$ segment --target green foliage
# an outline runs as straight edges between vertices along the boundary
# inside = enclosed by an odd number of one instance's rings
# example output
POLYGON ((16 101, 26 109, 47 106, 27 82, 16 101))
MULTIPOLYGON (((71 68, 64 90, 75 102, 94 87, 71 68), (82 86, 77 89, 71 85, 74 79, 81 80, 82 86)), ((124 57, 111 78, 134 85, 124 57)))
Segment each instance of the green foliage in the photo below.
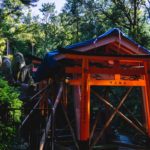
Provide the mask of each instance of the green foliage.
POLYGON ((16 133, 16 127, 19 122, 20 122, 21 114, 22 101, 21 101, 18 99, 19 93, 17 89, 8 85, 7 81, 6 81, 2 79, 4 78, 0 77, 0 113, 0 130, 1 128, 0 137, 0 149, 3 150, 7 150, 11 149, 11 147, 13 143, 13 138, 15 137, 16 133))
MULTIPOLYGON (((0 81, 0 106, 7 105, 8 108, 20 109, 22 105, 22 101, 21 100, 20 101, 18 97, 19 95, 19 91, 15 88, 8 85, 7 81, 3 80, 1 76, 0 81)), ((20 120, 21 115, 21 111, 19 110, 14 110, 16 111, 11 110, 10 112, 9 110, 10 117, 12 117, 13 118, 15 122, 19 122, 20 120)))
POLYGON ((149 32, 150 33, 148 28, 150 28, 148 21, 147 14, 148 16, 148 11, 146 8, 147 4, 150 3, 150 2, 144 0, 140 0, 132 1, 128 0, 124 1, 120 0, 109 0, 105 1, 100 1, 98 6, 97 9, 99 12, 99 13, 103 14, 104 18, 106 21, 106 26, 108 22, 108 26, 112 27, 116 27, 120 28, 128 35, 136 41, 144 46, 149 47, 149 42, 147 42, 147 41, 150 36, 149 32), (141 42, 141 41, 146 38, 148 39, 144 42, 141 42), (145 33, 145 26, 149 26, 148 27, 145 33))
POLYGON ((146 48, 150 49, 150 26, 149 22, 150 16, 149 10, 150 2, 147 0, 142 0, 132 1, 128 0, 124 1, 120 0, 85 0, 87 1, 79 0, 66 0, 65 6, 63 7, 62 11, 59 15, 55 8, 55 3, 44 3, 40 9, 42 16, 32 16, 30 7, 25 6, 30 4, 34 1, 30 0, 27 1, 23 0, 5 0, 3 7, 0 11, 0 53, 3 53, 6 48, 6 41, 10 42, 10 48, 13 52, 20 51, 26 54, 32 54, 40 56, 44 56, 46 52, 50 51, 57 48, 59 46, 63 47, 74 43, 86 40, 98 36, 106 31, 111 28, 116 27, 120 28, 124 32, 129 36, 146 48))
POLYGON ((0 38, 0 55, 2 55, 6 47, 5 39, 4 38, 0 38))

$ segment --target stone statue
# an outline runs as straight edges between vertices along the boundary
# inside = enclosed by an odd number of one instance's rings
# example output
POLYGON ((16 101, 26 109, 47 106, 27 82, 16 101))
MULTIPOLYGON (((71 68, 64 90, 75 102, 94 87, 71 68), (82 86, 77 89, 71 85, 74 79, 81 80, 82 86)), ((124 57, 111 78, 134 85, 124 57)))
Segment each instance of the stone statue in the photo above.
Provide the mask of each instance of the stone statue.
POLYGON ((2 62, 1 71, 6 80, 10 83, 13 83, 14 81, 12 73, 12 69, 11 68, 12 66, 11 61, 7 56, 3 56, 2 58, 2 62))
POLYGON ((14 55, 14 56, 12 64, 13 76, 15 80, 15 81, 23 83, 31 84, 33 81, 31 74, 32 66, 33 65, 26 65, 24 57, 22 53, 18 52, 14 55))

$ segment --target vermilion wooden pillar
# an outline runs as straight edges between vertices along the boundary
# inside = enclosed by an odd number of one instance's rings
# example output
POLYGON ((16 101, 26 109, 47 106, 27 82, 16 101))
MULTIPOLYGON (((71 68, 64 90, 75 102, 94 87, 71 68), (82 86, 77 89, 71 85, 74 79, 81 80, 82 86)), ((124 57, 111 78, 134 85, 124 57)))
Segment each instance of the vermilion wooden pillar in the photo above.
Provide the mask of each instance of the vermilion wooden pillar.
POLYGON ((146 128, 149 138, 150 136, 150 63, 149 62, 145 62, 144 65, 145 69, 145 73, 146 87, 145 85, 143 92, 144 100, 144 104, 145 116, 146 128))
POLYGON ((81 93, 80 110, 80 140, 79 144, 80 150, 86 149, 87 150, 89 149, 89 144, 90 128, 90 92, 89 77, 88 70, 89 66, 88 62, 89 64, 88 60, 84 58, 82 61, 82 78, 81 89, 81 93))

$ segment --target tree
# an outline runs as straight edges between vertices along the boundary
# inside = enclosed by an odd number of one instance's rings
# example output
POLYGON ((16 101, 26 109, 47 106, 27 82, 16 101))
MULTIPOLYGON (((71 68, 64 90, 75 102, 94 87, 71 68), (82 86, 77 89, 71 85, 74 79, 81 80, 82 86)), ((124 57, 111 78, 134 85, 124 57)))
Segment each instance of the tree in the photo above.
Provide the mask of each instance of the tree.
POLYGON ((43 32, 43 38, 41 42, 42 42, 42 46, 41 48, 43 49, 43 53, 50 51, 52 49, 57 48, 57 44, 56 39, 58 32, 59 28, 58 30, 57 16, 56 18, 55 4, 53 3, 47 3, 43 4, 41 9, 39 10, 41 11, 43 15, 41 25, 41 29, 43 32))
POLYGON ((79 42, 80 40, 80 32, 79 28, 80 28, 81 19, 80 15, 82 12, 82 6, 83 6, 81 1, 77 0, 67 0, 67 1, 63 9, 63 12, 61 16, 62 21, 66 24, 64 24, 68 31, 70 31, 70 38, 72 38, 71 40, 72 44, 74 42, 79 42))
MULTIPOLYGON (((2 32, 0 32, 2 40, 5 40, 5 43, 7 43, 7 49, 10 49, 10 47, 8 47, 10 44, 15 34, 18 24, 20 20, 20 18, 22 14, 21 8, 23 7, 20 1, 18 0, 4 0, 3 6, 0 10, 1 11, 0 16, 0 21, 1 19, 0 26, 0 31, 2 32)), ((2 50, 2 47, 1 48, 2 50)))
POLYGON ((20 0, 23 4, 28 5, 33 5, 34 7, 34 3, 38 2, 40 0, 20 0))
POLYGON ((149 31, 147 30, 149 33, 145 35, 145 26, 150 26, 147 24, 147 20, 145 17, 145 7, 142 6, 145 6, 146 2, 145 0, 128 0, 124 1, 120 0, 111 0, 113 1, 108 0, 106 1, 100 1, 99 5, 97 5, 97 10, 105 16, 104 20, 109 20, 108 22, 110 26, 114 27, 118 27, 122 29, 131 37, 138 42, 145 46, 149 43, 145 43, 141 42, 143 38, 146 38, 148 40, 150 36, 149 31))
POLYGON ((145 14, 148 19, 149 22, 150 20, 150 0, 148 0, 144 3, 145 11, 146 9, 145 14))
POLYGON ((10 49, 15 52, 16 51, 20 51, 24 53, 30 53, 30 55, 33 50, 37 55, 42 56, 48 51, 55 49, 59 46, 63 47, 70 44, 90 39, 98 36, 106 31, 111 28, 117 27, 124 31, 125 33, 145 47, 150 48, 150 36, 149 13, 149 0, 67 0, 64 7, 62 12, 59 14, 56 12, 54 3, 48 3, 44 4, 40 10, 42 14, 42 19, 41 16, 31 16, 30 6, 31 0, 23 0, 23 4, 20 0, 4 0, 3 6, 0 10, 0 20, 1 18, 0 27, 0 49, 1 53, 7 48, 5 44, 10 45, 10 49), (27 8, 27 13, 22 13, 22 8, 27 8), (24 1, 28 5, 23 5, 24 1))

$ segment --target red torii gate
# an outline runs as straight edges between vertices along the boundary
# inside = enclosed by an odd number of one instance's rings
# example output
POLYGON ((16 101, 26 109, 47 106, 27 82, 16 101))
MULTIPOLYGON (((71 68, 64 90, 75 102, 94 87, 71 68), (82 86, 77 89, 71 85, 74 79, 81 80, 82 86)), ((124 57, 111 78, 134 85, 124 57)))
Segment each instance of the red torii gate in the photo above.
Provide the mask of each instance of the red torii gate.
MULTIPOLYGON (((122 86, 131 87, 138 86, 142 87, 143 96, 143 100, 145 113, 145 118, 146 126, 145 126, 148 136, 150 136, 150 81, 149 73, 150 65, 150 56, 141 55, 117 56, 90 56, 84 55, 66 54, 64 57, 73 61, 81 61, 81 66, 70 67, 66 67, 66 74, 73 74, 75 78, 70 79, 68 82, 70 85, 74 86, 75 92, 76 101, 78 104, 76 105, 80 111, 80 115, 77 114, 78 121, 78 137, 80 141, 84 143, 88 143, 90 136, 90 87, 94 85, 95 86, 122 86), (115 63, 111 65, 111 68, 101 68, 94 66, 94 67, 89 64, 96 63, 105 63, 106 61, 108 62, 110 61, 115 63), (122 78, 125 76, 134 76, 139 77, 136 79, 126 79, 122 78), (101 79, 96 79, 96 78, 92 76, 94 74, 102 74, 101 79), (126 65, 126 66, 130 65, 130 68, 122 67, 120 67, 124 65, 126 65), (80 90, 80 86, 81 88, 81 95, 78 93, 80 90), (78 75, 80 74, 81 76, 78 75)), ((83 144, 82 147, 83 149, 83 144)))
MULTIPOLYGON (((145 119, 145 125, 146 133, 150 138, 150 56, 148 50, 147 50, 125 36, 117 29, 116 29, 111 32, 103 35, 95 40, 89 44, 84 44, 79 46, 73 47, 74 51, 75 52, 71 54, 68 49, 68 53, 55 55, 55 59, 58 61, 63 60, 68 60, 74 63, 74 67, 69 64, 65 66, 65 76, 69 85, 73 86, 74 90, 74 96, 76 115, 76 119, 77 129, 76 131, 78 139, 80 142, 80 149, 91 149, 96 144, 98 140, 94 141, 91 145, 89 144, 90 136, 90 100, 91 86, 110 86, 133 87, 138 86, 142 88, 145 119)), ((113 113, 108 120, 105 125, 106 129, 108 127, 111 121, 114 117, 117 112, 123 117, 129 122, 130 122, 119 110, 132 88, 129 89, 117 107, 115 108, 113 113)), ((133 126, 141 132, 144 132, 137 127, 134 123, 133 126)), ((105 128, 100 134, 99 138, 104 134, 105 128)))

